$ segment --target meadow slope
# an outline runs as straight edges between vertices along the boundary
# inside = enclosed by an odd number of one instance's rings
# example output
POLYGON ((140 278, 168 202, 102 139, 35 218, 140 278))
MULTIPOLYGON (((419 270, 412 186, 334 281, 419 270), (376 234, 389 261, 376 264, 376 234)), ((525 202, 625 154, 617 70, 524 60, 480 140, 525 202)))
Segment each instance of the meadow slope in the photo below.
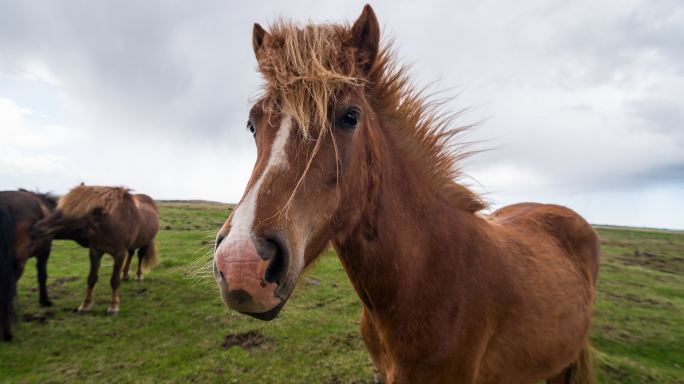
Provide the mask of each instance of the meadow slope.
MULTIPOLYGON (((373 383, 372 367, 358 332, 360 304, 333 252, 329 251, 309 270, 280 316, 272 322, 263 322, 230 312, 223 307, 210 274, 210 249, 214 234, 229 214, 230 206, 203 202, 166 202, 161 204, 162 229, 158 237, 158 247, 163 264, 146 276, 144 282, 131 281, 123 283, 121 313, 113 318, 105 315, 110 294, 109 281, 112 265, 110 256, 103 259, 93 312, 86 314, 73 313, 84 295, 88 263, 87 251, 68 241, 56 241, 49 264, 49 292, 55 305, 50 308, 39 308, 34 260, 30 262, 19 284, 19 323, 14 327, 16 339, 13 343, 0 343, 0 382, 24 383, 79 382, 119 382, 350 383, 373 383)), ((604 244, 597 309, 591 337, 595 348, 601 383, 684 383, 684 233, 630 228, 597 227, 604 244)))

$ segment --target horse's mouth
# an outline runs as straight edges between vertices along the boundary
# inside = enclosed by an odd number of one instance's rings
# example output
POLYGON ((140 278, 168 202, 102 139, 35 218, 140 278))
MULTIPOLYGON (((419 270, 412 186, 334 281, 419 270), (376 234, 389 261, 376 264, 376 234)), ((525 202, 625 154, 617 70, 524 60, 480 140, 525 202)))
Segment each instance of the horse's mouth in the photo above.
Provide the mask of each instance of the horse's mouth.
POLYGON ((227 292, 225 290, 221 290, 221 295, 225 305, 232 310, 237 312, 260 320, 269 321, 275 319, 289 299, 290 293, 284 294, 276 294, 273 299, 278 300, 277 304, 267 310, 263 310, 255 308, 250 296, 247 292, 242 290, 227 292), (244 295, 244 298, 240 298, 239 295, 244 295), (244 307, 243 304, 249 304, 244 307))
POLYGON ((258 239, 251 238, 245 239, 218 241, 214 256, 213 269, 215 278, 219 288, 221 298, 226 306, 240 313, 262 320, 271 320, 276 317, 289 297, 294 287, 290 280, 289 268, 290 264, 290 255, 284 242, 279 236, 267 235, 258 239))
POLYGON ((270 310, 261 313, 239 312, 241 313, 260 320, 267 321, 273 320, 279 313, 284 306, 287 300, 282 300, 279 304, 270 310))

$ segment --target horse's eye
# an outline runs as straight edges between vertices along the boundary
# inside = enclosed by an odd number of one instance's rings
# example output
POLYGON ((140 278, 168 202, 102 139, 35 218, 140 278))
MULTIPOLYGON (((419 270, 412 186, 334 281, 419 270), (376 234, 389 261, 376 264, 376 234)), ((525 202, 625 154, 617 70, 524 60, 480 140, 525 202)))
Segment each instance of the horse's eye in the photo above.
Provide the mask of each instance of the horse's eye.
POLYGON ((355 107, 350 107, 339 117, 337 123, 340 127, 348 129, 353 129, 357 127, 360 116, 360 110, 355 107))
POLYGON ((247 128, 252 135, 255 136, 256 130, 256 129, 254 125, 251 121, 248 121, 247 124, 247 128))

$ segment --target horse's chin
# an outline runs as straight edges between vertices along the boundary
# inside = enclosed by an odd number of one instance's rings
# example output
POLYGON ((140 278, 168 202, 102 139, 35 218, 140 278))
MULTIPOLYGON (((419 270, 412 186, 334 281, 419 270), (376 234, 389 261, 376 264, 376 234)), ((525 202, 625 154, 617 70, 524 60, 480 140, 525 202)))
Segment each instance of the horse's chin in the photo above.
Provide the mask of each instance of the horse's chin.
POLYGON ((296 278, 293 282, 289 281, 283 286, 278 289, 276 295, 279 299, 279 301, 276 305, 269 309, 264 311, 256 312, 245 310, 247 308, 236 308, 230 305, 229 301, 223 300, 227 307, 241 314, 247 315, 263 321, 269 321, 275 319, 287 302, 296 284, 296 278))
POLYGON ((283 300, 277 305, 273 308, 265 312, 257 313, 243 312, 239 312, 241 313, 260 320, 267 321, 273 320, 279 313, 287 301, 288 300, 283 300))

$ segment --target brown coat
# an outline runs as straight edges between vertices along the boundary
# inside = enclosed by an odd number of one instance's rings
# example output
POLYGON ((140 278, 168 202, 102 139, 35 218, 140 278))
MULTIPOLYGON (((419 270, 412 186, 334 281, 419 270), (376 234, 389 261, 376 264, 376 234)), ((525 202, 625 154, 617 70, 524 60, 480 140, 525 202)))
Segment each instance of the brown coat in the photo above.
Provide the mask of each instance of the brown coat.
MULTIPOLYGON (((119 286, 123 264, 127 257, 130 249, 148 247, 154 250, 154 238, 158 229, 156 206, 150 196, 131 194, 128 189, 119 187, 106 187, 79 185, 60 199, 57 209, 48 217, 35 225, 34 230, 39 236, 57 236, 68 231, 84 231, 90 251, 91 268, 88 278, 88 288, 86 296, 79 310, 85 311, 91 308, 94 287, 97 281, 101 255, 110 253, 114 259, 114 267, 111 279, 112 292, 112 302, 108 311, 113 314, 119 311, 119 286)), ((156 253, 151 251, 148 260, 156 262, 156 253)))
POLYGON ((487 217, 479 213, 485 206, 478 196, 456 181, 461 175, 457 164, 469 153, 452 141, 467 128, 452 126, 454 115, 439 112, 440 103, 427 101, 415 87, 388 47, 380 49, 380 26, 369 5, 353 25, 276 23, 268 32, 257 24, 253 31, 253 46, 265 84, 263 93, 250 112, 249 124, 257 149, 257 161, 243 198, 217 236, 214 264, 215 277, 225 304, 239 311, 267 321, 275 317, 286 303, 304 268, 315 260, 331 241, 363 305, 361 328, 362 337, 383 380, 388 383, 489 383, 532 384, 544 380, 553 384, 592 383, 587 336, 593 312, 600 251, 598 237, 589 224, 572 210, 554 205, 527 203, 508 206, 487 217))

